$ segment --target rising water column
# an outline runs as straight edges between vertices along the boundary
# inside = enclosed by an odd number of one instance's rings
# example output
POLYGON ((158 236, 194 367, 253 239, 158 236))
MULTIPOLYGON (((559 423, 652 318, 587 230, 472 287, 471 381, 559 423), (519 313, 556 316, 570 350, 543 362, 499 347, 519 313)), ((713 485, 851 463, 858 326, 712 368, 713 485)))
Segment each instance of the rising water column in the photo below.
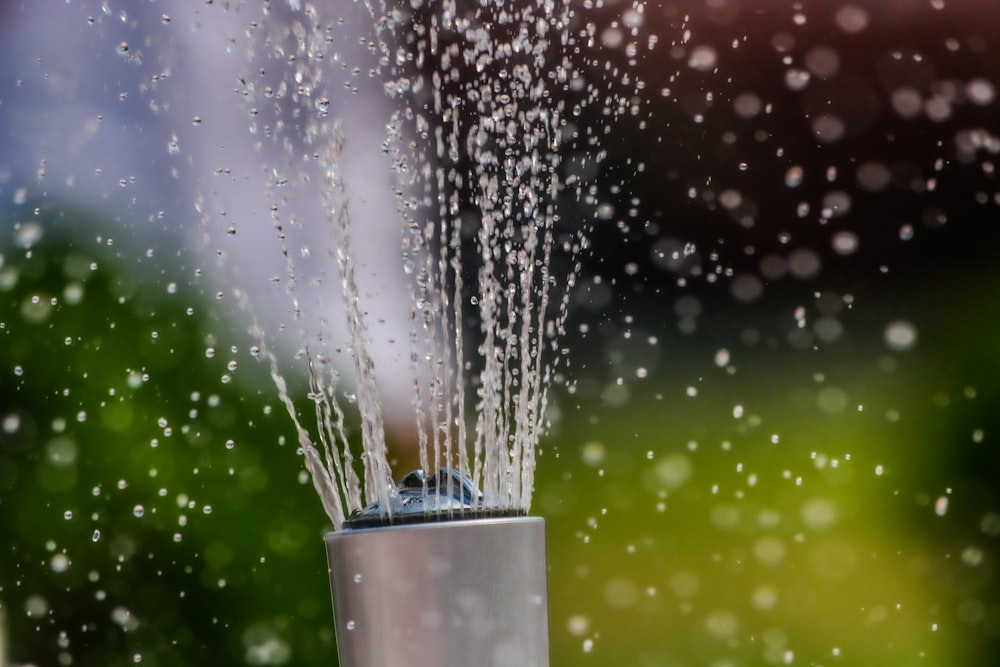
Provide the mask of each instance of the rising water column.
POLYGON ((422 511, 433 503, 425 500, 413 503, 389 519, 376 510, 348 521, 342 530, 326 535, 340 664, 344 667, 413 667, 418 664, 439 667, 545 667, 549 666, 544 521, 540 517, 500 516, 466 506, 460 511, 422 511))

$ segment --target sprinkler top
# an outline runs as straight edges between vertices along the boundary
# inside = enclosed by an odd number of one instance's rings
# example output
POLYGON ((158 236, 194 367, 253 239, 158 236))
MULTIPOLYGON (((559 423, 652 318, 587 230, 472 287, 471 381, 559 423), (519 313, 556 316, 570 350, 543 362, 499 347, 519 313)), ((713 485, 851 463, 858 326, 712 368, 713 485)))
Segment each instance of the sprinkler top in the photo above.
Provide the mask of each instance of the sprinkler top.
MULTIPOLYGON (((397 483, 391 498, 391 506, 389 511, 384 510, 377 502, 353 513, 344 524, 345 529, 373 528, 399 524, 454 520, 471 518, 469 514, 483 511, 483 494, 470 479, 451 468, 440 468, 433 476, 420 469, 410 472, 397 483)), ((497 513, 488 513, 493 517, 497 513)))

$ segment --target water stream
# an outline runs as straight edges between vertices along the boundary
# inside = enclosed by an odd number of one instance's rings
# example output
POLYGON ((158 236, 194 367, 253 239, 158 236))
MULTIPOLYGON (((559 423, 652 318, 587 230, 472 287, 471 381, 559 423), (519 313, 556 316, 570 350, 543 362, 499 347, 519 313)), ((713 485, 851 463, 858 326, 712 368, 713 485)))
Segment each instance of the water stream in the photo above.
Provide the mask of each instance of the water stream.
MULTIPOLYGON (((540 2, 514 6, 499 2, 465 6, 453 1, 426 6, 416 1, 405 9, 382 2, 368 3, 373 32, 360 38, 376 58, 367 82, 381 85, 389 99, 384 150, 394 171, 404 270, 411 302, 409 339, 413 400, 422 469, 428 473, 451 467, 482 493, 479 510, 526 512, 530 506, 538 442, 545 428, 548 390, 561 361, 559 344, 579 263, 574 258, 586 244, 585 225, 560 221, 556 202, 565 185, 560 173, 562 135, 567 125, 567 100, 556 93, 576 77, 571 51, 576 43, 569 30, 574 12, 567 3, 540 2), (563 256, 556 269, 552 254, 563 256)), ((335 526, 367 506, 376 506, 390 517, 400 505, 387 457, 376 366, 368 347, 364 300, 355 275, 351 240, 363 218, 352 211, 342 175, 344 136, 339 120, 323 112, 301 124, 324 180, 321 189, 328 223, 332 228, 349 333, 356 407, 361 419, 363 485, 353 468, 357 458, 345 431, 339 372, 322 354, 307 353, 312 398, 316 404, 316 428, 310 429, 299 418, 275 357, 271 355, 272 375, 297 430, 300 448, 322 502, 335 526)), ((279 54, 294 65, 300 107, 327 106, 332 95, 326 69, 342 45, 329 35, 333 24, 320 6, 306 5, 292 17, 294 39, 284 41, 279 54)), ((255 54, 278 42, 264 17, 255 54)), ((250 101, 264 105, 271 92, 250 101)))

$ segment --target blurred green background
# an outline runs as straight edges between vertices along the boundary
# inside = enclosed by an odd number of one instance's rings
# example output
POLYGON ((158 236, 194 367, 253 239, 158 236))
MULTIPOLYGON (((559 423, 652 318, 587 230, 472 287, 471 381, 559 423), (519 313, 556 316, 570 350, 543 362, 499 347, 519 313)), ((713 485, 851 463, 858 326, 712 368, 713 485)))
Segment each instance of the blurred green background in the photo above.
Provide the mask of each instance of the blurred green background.
MULTIPOLYGON (((794 350, 788 345, 734 347, 724 356, 712 335, 691 336, 633 319, 634 357, 655 346, 661 367, 642 379, 623 375, 635 361, 594 352, 574 354, 575 389, 556 391, 553 429, 540 455, 534 510, 548 519, 552 664, 723 665, 811 664, 990 665, 1000 656, 1000 599, 996 574, 1000 511, 997 505, 998 283, 991 262, 972 262, 946 270, 897 276, 909 288, 903 301, 886 285, 894 309, 910 313, 919 341, 909 350, 891 351, 884 340, 885 293, 867 293, 849 317, 840 346, 794 350)), ((12 664, 243 664, 330 665, 336 662, 322 535, 328 524, 296 454, 292 429, 248 340, 219 314, 216 300, 131 262, 133 254, 95 240, 82 213, 52 209, 25 218, 8 208, 4 218, 20 220, 0 267, 0 342, 2 444, 0 452, 0 523, 4 530, 0 586, 7 650, 12 664)))

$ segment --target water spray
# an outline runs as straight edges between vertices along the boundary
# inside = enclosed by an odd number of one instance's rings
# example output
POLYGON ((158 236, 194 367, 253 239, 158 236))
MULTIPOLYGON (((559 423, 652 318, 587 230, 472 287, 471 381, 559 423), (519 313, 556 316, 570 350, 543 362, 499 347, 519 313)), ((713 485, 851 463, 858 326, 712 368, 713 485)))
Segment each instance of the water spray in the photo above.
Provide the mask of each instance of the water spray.
MULTIPOLYGON (((476 39, 463 9, 451 1, 401 14, 393 2, 364 2, 372 20, 370 73, 379 79, 392 105, 383 150, 390 156, 402 230, 402 278, 412 301, 408 322, 413 395, 421 469, 394 484, 387 452, 381 405, 352 242, 351 197, 342 175, 345 136, 337 122, 302 112, 305 95, 254 100, 306 123, 300 134, 287 139, 289 164, 302 162, 296 150, 309 150, 300 185, 322 183, 321 196, 335 245, 356 386, 350 392, 360 418, 361 458, 353 454, 339 398, 340 373, 329 350, 308 350, 310 391, 316 414, 316 436, 305 428, 272 354, 271 375, 298 433, 299 450, 336 531, 326 537, 340 659, 344 667, 411 667, 416 663, 436 666, 548 667, 544 521, 524 516, 531 503, 537 446, 547 425, 548 388, 561 371, 561 347, 573 286, 582 266, 575 258, 587 245, 584 225, 561 225, 557 205, 565 190, 561 143, 567 109, 555 92, 574 78, 570 41, 574 12, 567 3, 481 3, 476 9, 476 39), (463 210, 475 208, 474 225, 463 210), (469 348, 471 322, 477 345, 469 348), (465 411, 475 406, 475 426, 465 411)), ((283 52, 282 62, 294 70, 296 88, 328 101, 336 96, 327 67, 341 55, 324 51, 332 39, 325 20, 312 8, 262 44, 261 53, 283 52)), ((289 293, 309 283, 290 263, 289 293)), ((284 255, 293 244, 284 225, 280 229, 284 255)), ((274 211, 286 210, 284 195, 275 189, 274 211)))
POLYGON ((391 513, 374 504, 353 515, 341 529, 325 537, 330 572, 339 657, 342 667, 412 667, 415 663, 440 666, 545 667, 549 665, 544 519, 492 511, 481 504, 482 496, 467 478, 445 468, 429 479, 420 470, 400 480, 391 513))

